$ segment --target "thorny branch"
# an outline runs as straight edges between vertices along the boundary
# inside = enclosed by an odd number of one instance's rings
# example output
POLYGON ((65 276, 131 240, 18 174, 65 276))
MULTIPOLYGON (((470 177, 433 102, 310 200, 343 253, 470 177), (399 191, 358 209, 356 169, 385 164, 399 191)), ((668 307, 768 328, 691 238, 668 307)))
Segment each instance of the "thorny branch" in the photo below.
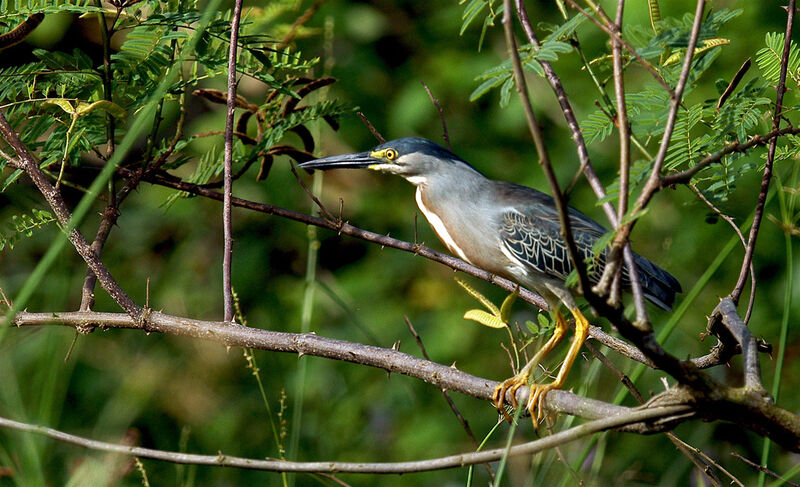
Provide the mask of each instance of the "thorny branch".
MULTIPOLYGON (((483 400, 490 400, 497 382, 468 374, 453 367, 439 364, 392 349, 333 339, 310 333, 296 333, 280 332, 255 328, 226 326, 226 322, 211 322, 168 315, 157 311, 150 311, 145 322, 135 322, 125 314, 94 312, 37 313, 22 312, 18 314, 13 324, 20 326, 41 326, 52 324, 81 328, 91 327, 133 329, 206 340, 229 346, 238 346, 263 350, 321 357, 369 366, 421 379, 440 389, 457 392, 483 400)), ((628 412, 629 408, 608 404, 597 400, 581 397, 565 391, 553 391, 553 395, 548 395, 547 406, 550 410, 592 419, 628 412)), ((652 431, 651 426, 641 425, 631 431, 643 433, 652 431)), ((528 388, 518 390, 518 395, 523 401, 527 394, 528 388)))
MULTIPOLYGON (((14 150, 18 157, 17 161, 20 167, 29 177, 43 196, 55 214, 62 228, 69 229, 71 221, 71 215, 59 191, 48 180, 35 159, 6 119, 4 114, 0 110, 0 132, 8 143, 14 150)), ((77 229, 73 228, 68 232, 67 237, 78 253, 96 275, 101 284, 113 299, 134 319, 139 319, 142 310, 118 284, 109 271, 95 253, 85 238, 77 229)))
MULTIPOLYGON (((604 201, 607 195, 603 185, 592 166, 584 138, 565 90, 561 81, 549 62, 545 60, 537 60, 543 69, 544 73, 556 96, 573 139, 581 165, 578 172, 585 176, 598 200, 604 201)), ((540 48, 540 43, 530 22, 527 11, 522 0, 516 0, 517 16, 530 43, 536 48, 540 48)), ((624 256, 631 278, 631 286, 635 301, 641 301, 641 287, 639 283, 638 275, 635 271, 635 263, 630 245, 627 241, 624 248, 624 256)), ((601 206, 612 227, 616 230, 619 221, 613 207, 609 201, 604 202, 601 206)))
POLYGON ((591 293, 585 264, 578 251, 572 230, 566 202, 552 167, 542 132, 534 113, 528 94, 527 84, 518 51, 516 39, 513 29, 511 14, 512 10, 511 0, 504 0, 504 8, 503 23, 508 53, 512 61, 515 85, 522 104, 530 134, 536 148, 540 163, 549 185, 559 215, 560 233, 566 244, 570 260, 578 276, 578 282, 580 290, 584 295, 591 293))
MULTIPOLYGON (((653 196, 661 188, 661 172, 667 153, 683 95, 687 82, 702 22, 705 0, 697 0, 695 15, 681 71, 674 91, 671 98, 663 135, 648 179, 633 207, 632 214, 637 214, 645 208, 653 196)), ((598 290, 606 290, 610 285, 619 264, 621 250, 628 240, 635 221, 636 220, 621 225, 616 231, 603 274, 597 286, 598 290)), ((643 330, 651 329, 649 321, 637 322, 637 326, 643 330)))
MULTIPOLYGON (((84 328, 87 324, 107 328, 137 329, 150 333, 154 332, 212 341, 228 346, 238 346, 271 351, 317 356, 375 367, 421 379, 440 389, 445 389, 489 401, 498 382, 473 376, 452 367, 438 364, 395 350, 332 339, 313 334, 290 333, 235 326, 231 326, 226 322, 211 322, 172 316, 151 310, 145 320, 135 321, 126 315, 118 313, 78 312, 54 313, 19 313, 13 323, 18 326, 38 326, 53 324, 84 328)), ((708 419, 733 421, 742 426, 767 436, 791 451, 800 451, 800 418, 788 411, 779 408, 766 399, 753 387, 738 389, 715 383, 706 377, 707 384, 713 387, 713 393, 708 394, 701 390, 684 387, 673 388, 653 398, 646 406, 689 406, 676 417, 657 424, 637 425, 626 423, 626 431, 641 433, 661 432, 697 415, 708 419)), ((575 395, 569 392, 554 390, 548 395, 544 405, 550 412, 570 414, 591 419, 627 414, 631 409, 575 395)), ((517 391, 518 402, 526 401, 529 389, 525 387, 517 391)), ((726 318, 720 321, 725 327, 733 320, 726 318)))

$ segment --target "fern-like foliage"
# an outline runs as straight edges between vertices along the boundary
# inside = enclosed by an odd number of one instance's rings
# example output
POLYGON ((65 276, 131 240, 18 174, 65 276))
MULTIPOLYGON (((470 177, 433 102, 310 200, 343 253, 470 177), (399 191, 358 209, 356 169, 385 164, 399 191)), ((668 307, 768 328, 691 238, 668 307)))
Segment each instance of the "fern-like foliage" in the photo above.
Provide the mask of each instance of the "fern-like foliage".
MULTIPOLYGON (((118 139, 125 129, 128 116, 138 114, 149 95, 175 63, 202 16, 200 2, 193 0, 147 0, 111 10, 101 7, 93 0, 0 0, 0 19, 10 30, 34 13, 104 14, 110 34, 123 42, 112 49, 106 63, 99 62, 79 49, 68 52, 38 49, 32 51, 36 61, 0 69, 0 95, 5 113, 25 143, 35 154, 42 168, 54 177, 71 178, 71 169, 87 165, 87 157, 104 157, 110 138, 118 139), (102 110, 90 110, 85 107, 98 107, 102 110)), ((285 17, 297 13, 298 1, 279 0, 264 8, 247 8, 241 22, 236 69, 239 75, 265 84, 267 96, 260 100, 241 100, 237 130, 241 135, 236 144, 234 166, 243 174, 256 161, 261 161, 260 178, 265 178, 275 156, 284 154, 300 159, 309 158, 315 144, 306 124, 320 119, 336 127, 335 118, 349 109, 343 105, 332 101, 307 102, 306 95, 333 82, 309 78, 309 71, 319 60, 306 57, 290 45, 276 43, 276 39, 264 33, 289 32, 295 19, 285 17), (302 148, 293 148, 282 140, 288 132, 298 133, 302 142, 302 148)), ((158 110, 140 159, 127 163, 135 167, 146 168, 156 160, 161 170, 174 170, 186 164, 196 164, 190 182, 213 185, 221 170, 221 137, 216 136, 212 149, 204 150, 199 160, 193 152, 193 143, 205 134, 175 133, 161 124, 166 112, 184 108, 188 102, 203 103, 201 98, 190 98, 190 93, 208 83, 224 83, 227 75, 231 17, 232 13, 227 10, 217 13, 184 63, 181 78, 170 87, 158 110)), ((19 170, 6 173, 0 190, 4 190, 20 176, 19 170)), ((225 103, 224 94, 213 102, 225 103)), ((307 30, 298 35, 311 35, 307 30)))
POLYGON ((28 238, 33 236, 34 232, 54 222, 55 218, 48 212, 40 209, 33 208, 30 214, 13 215, 9 221, 5 223, 0 231, 0 252, 6 248, 12 250, 17 242, 22 238, 28 238))
MULTIPOLYGON (((511 60, 507 60, 498 66, 491 68, 480 75, 475 79, 483 82, 470 94, 470 101, 476 100, 494 88, 500 87, 500 106, 507 106, 510 100, 510 96, 514 85, 513 76, 513 70, 511 60)), ((524 69, 535 73, 540 76, 544 76, 544 72, 538 61, 555 62, 560 54, 568 53, 574 50, 570 44, 556 39, 551 39, 543 42, 538 49, 529 44, 519 48, 521 61, 524 69)))
POLYGON ((4 23, 9 29, 13 28, 23 20, 32 14, 41 13, 46 14, 69 13, 83 14, 93 12, 101 12, 104 10, 96 6, 94 0, 0 0, 0 22, 4 23))
MULTIPOLYGON (((765 79, 774 84, 778 83, 779 78, 784 47, 784 33, 773 32, 766 34, 765 39, 766 46, 758 51, 756 57, 756 61, 765 79)), ((794 41, 791 41, 787 67, 787 78, 793 81, 796 86, 800 88, 800 51, 794 41)))
POLYGON ((697 104, 686 109, 682 110, 676 123, 671 137, 671 141, 664 164, 667 170, 673 170, 679 167, 690 165, 695 162, 703 147, 705 148, 704 137, 698 137, 693 134, 693 129, 701 122, 703 114, 703 104, 697 104))

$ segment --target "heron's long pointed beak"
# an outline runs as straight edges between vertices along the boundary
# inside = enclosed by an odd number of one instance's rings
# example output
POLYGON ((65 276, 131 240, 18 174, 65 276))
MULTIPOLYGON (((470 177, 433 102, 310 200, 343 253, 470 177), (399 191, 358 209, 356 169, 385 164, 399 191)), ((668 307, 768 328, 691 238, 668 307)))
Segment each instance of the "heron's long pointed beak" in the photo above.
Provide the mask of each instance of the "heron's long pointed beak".
POLYGON ((298 167, 305 169, 314 169, 323 170, 343 168, 365 168, 382 162, 381 160, 371 156, 369 151, 357 153, 333 156, 312 160, 299 164, 298 167))

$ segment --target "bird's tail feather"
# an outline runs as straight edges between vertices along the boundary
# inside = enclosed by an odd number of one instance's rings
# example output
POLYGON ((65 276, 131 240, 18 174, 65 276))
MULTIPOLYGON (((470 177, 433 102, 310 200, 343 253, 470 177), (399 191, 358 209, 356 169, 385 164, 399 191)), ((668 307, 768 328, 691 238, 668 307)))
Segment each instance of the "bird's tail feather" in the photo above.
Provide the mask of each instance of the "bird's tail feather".
POLYGON ((667 272, 645 258, 635 254, 638 273, 644 296, 653 303, 664 310, 671 311, 675 298, 675 294, 682 292, 681 286, 677 279, 667 272))

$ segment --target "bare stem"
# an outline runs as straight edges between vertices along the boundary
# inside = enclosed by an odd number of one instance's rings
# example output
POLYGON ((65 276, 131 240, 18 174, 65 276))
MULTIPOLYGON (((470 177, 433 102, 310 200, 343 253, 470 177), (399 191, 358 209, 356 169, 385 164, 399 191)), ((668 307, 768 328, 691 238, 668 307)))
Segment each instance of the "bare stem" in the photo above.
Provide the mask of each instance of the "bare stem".
POLYGON ((78 253, 96 275, 102 286, 121 307, 134 319, 139 319, 142 310, 119 285, 106 267, 98 257, 82 234, 75 228, 70 229, 71 221, 71 214, 59 191, 50 183, 33 156, 21 140, 0 110, 0 132, 17 154, 19 164, 41 193, 55 214, 61 226, 68 231, 67 237, 78 253))
POLYGON ((218 466, 285 472, 308 472, 398 474, 439 470, 496 461, 507 454, 511 456, 529 455, 568 443, 598 432, 621 427, 631 424, 662 419, 690 412, 690 406, 669 406, 634 410, 624 414, 603 418, 533 441, 514 446, 509 449, 503 448, 467 453, 432 459, 406 462, 362 463, 334 462, 296 462, 281 460, 263 460, 230 456, 219 453, 215 455, 203 455, 152 449, 104 442, 74 435, 43 426, 24 423, 0 417, 0 427, 37 434, 90 449, 183 464, 218 466))
MULTIPOLYGON (((687 84, 695 48, 697 44, 700 28, 702 23, 705 0, 697 0, 695 16, 687 48, 679 78, 674 91, 671 95, 670 107, 667 117, 664 133, 649 177, 633 208, 634 214, 641 212, 647 205, 652 197, 661 188, 661 172, 675 124, 683 93, 687 84)), ((598 287, 609 286, 619 264, 619 254, 627 242, 634 224, 636 220, 623 224, 618 228, 609 252, 609 258, 602 277, 598 287)), ((636 322, 644 329, 649 328, 649 322, 636 322)))
POLYGON ((230 323, 233 319, 234 308, 232 291, 231 272, 233 245, 231 207, 234 116, 236 104, 236 66, 239 28, 242 6, 242 0, 235 0, 231 23, 231 32, 228 62, 227 97, 224 162, 223 217, 224 246, 223 253, 223 286, 224 320, 230 323))
MULTIPOLYGON (((768 193, 771 180, 774 160, 777 144, 777 136, 771 139, 769 143, 768 152, 753 222, 749 235, 747 245, 738 280, 730 296, 734 303, 738 303, 740 297, 746 283, 749 268, 751 263, 768 193)), ((787 11, 787 22, 785 32, 780 74, 777 89, 776 99, 773 117, 773 130, 780 130, 781 116, 783 108, 783 99, 786 88, 786 81, 793 28, 793 22, 795 11, 795 0, 789 0, 787 11)))
MULTIPOLYGON (((578 172, 585 176, 598 200, 605 200, 607 195, 604 186, 595 172, 591 163, 586 145, 579 125, 562 83, 549 62, 542 60, 537 60, 543 69, 545 75, 555 94, 573 138, 581 165, 578 172)), ((623 255, 631 277, 631 286, 635 301, 644 303, 639 282, 638 275, 635 271, 635 265, 630 245, 626 243, 623 255)), ((522 0, 516 0, 517 16, 530 43, 538 48, 540 44, 532 27, 526 9, 522 0)), ((610 202, 605 201, 601 206, 613 229, 617 228, 619 220, 610 202)), ((587 65, 587 69, 591 70, 591 67, 587 65)))
POLYGON ((516 88, 522 104, 530 133, 539 156, 539 162, 544 172, 552 193, 559 216, 560 226, 560 233, 566 244, 572 264, 578 275, 579 288, 583 294, 591 293, 585 265, 579 254, 572 231, 566 203, 554 173, 541 129, 538 124, 528 94, 527 85, 518 50, 513 28, 511 16, 512 7, 511 0, 504 0, 504 11, 503 22, 507 47, 513 68, 516 88))

